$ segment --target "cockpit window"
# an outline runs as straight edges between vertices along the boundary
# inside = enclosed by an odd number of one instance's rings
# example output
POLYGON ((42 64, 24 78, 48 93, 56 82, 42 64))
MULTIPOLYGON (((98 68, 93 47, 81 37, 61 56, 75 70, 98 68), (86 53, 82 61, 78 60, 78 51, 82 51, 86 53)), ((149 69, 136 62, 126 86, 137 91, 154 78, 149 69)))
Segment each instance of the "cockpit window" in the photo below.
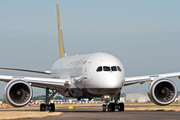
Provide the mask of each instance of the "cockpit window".
POLYGON ((121 71, 121 69, 118 65, 117 67, 118 71, 121 71))
POLYGON ((110 66, 112 67, 106 66, 99 66, 96 70, 97 72, 106 71, 121 71, 121 68, 118 66, 110 66))
POLYGON ((110 71, 110 67, 106 66, 103 66, 103 71, 110 71))
POLYGON ((102 71, 102 66, 99 66, 96 71, 98 72, 102 71))
POLYGON ((112 66, 111 69, 113 71, 117 71, 117 70, 116 66, 112 66))

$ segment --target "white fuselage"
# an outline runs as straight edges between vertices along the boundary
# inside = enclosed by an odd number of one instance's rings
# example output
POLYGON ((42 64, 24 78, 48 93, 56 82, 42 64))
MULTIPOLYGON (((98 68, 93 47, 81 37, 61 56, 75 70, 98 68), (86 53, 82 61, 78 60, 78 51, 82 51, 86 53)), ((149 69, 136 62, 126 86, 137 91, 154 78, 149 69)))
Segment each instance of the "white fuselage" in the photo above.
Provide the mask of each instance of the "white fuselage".
POLYGON ((64 96, 67 96, 81 98, 86 97, 90 98, 97 97, 104 95, 118 94, 121 90, 123 87, 125 80, 124 75, 125 77, 125 73, 124 68, 121 62, 115 57, 109 54, 105 53, 96 53, 92 54, 84 55, 69 57, 61 58, 55 62, 52 68, 51 74, 51 78, 58 78, 60 79, 69 78, 71 83, 69 89, 64 91, 59 92, 64 96))

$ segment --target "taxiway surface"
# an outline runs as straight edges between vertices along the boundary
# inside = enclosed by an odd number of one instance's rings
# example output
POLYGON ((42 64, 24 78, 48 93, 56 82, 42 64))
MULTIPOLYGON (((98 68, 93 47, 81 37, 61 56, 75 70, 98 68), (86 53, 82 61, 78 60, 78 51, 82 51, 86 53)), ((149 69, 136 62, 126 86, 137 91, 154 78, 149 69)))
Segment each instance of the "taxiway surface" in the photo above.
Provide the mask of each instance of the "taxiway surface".
MULTIPOLYGON (((55 111, 61 112, 59 111, 63 112, 63 115, 54 117, 48 117, 41 119, 44 120, 50 120, 48 119, 55 120, 61 120, 59 119, 66 120, 80 120, 84 119, 89 120, 104 120, 115 119, 136 120, 151 120, 156 119, 161 120, 159 119, 168 120, 179 120, 180 118, 180 112, 168 111, 131 111, 117 112, 119 111, 111 112, 101 112, 101 110, 97 109, 89 109, 91 110, 83 109, 74 109, 70 110, 64 109, 60 109, 55 111)), ((29 120, 40 120, 38 119, 26 119, 29 120)))

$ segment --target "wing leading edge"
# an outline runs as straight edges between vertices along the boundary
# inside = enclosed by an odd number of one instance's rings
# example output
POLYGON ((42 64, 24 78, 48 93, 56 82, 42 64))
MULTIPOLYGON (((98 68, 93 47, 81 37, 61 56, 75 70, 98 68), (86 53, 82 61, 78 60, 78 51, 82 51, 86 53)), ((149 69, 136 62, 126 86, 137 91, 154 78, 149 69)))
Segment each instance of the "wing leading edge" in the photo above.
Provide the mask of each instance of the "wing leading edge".
POLYGON ((125 82, 124 86, 127 86, 140 83, 141 84, 145 83, 146 82, 152 81, 158 78, 167 78, 178 77, 180 80, 180 72, 176 72, 174 73, 160 74, 154 75, 144 76, 130 77, 125 78, 125 82))
POLYGON ((69 79, 56 79, 46 78, 30 77, 18 77, 10 76, 0 75, 0 81, 8 82, 12 80, 16 80, 19 79, 24 80, 31 84, 31 86, 43 88, 46 88, 59 90, 65 88, 70 85, 70 83, 69 79))
POLYGON ((51 73, 51 71, 42 71, 32 70, 24 69, 10 68, 0 67, 0 69, 9 70, 22 71, 26 72, 30 72, 37 73, 46 74, 50 75, 51 73))

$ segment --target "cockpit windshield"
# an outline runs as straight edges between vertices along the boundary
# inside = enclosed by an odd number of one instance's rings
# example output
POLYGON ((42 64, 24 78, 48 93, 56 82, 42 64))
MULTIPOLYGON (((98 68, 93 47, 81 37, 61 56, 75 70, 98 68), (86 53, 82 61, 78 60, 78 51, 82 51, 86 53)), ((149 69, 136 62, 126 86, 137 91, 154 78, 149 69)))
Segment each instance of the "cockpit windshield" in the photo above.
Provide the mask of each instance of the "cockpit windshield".
POLYGON ((98 72, 102 71, 102 66, 99 66, 96 71, 98 72))
POLYGON ((112 67, 106 66, 99 66, 96 70, 97 72, 106 71, 121 71, 121 68, 118 66, 110 66, 112 67))
POLYGON ((116 66, 112 66, 111 69, 111 71, 117 71, 117 67, 116 66))
POLYGON ((106 66, 103 66, 103 71, 110 71, 110 67, 106 66))
POLYGON ((121 71, 121 69, 118 65, 117 67, 118 71, 121 71))

